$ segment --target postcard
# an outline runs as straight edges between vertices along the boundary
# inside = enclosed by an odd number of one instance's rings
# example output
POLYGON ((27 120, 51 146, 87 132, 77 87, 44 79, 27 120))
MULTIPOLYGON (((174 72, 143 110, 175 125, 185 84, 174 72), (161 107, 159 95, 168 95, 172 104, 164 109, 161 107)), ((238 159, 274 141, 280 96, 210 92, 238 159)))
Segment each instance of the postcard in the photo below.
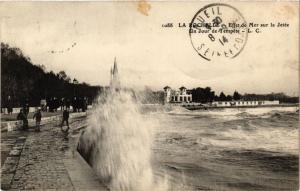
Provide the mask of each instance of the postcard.
POLYGON ((222 191, 259 190, 271 191, 278 190, 292 191, 299 189, 299 19, 299 1, 135 1, 0 1, 1 35, 1 190, 100 190, 123 191, 153 191, 218 190, 222 191))

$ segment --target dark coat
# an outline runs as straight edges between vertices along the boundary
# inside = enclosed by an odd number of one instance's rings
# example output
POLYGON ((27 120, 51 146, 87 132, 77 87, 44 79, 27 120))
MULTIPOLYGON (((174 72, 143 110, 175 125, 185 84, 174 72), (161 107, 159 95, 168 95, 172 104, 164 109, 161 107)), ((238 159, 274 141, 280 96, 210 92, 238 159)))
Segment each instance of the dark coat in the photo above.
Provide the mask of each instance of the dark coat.
POLYGON ((33 120, 35 117, 36 121, 41 121, 42 116, 40 111, 36 112, 33 116, 33 120))
POLYGON ((27 116, 22 112, 20 112, 17 117, 17 120, 22 120, 24 125, 27 125, 28 123, 27 116))
POLYGON ((63 112, 63 119, 68 119, 69 117, 69 111, 65 110, 63 112))

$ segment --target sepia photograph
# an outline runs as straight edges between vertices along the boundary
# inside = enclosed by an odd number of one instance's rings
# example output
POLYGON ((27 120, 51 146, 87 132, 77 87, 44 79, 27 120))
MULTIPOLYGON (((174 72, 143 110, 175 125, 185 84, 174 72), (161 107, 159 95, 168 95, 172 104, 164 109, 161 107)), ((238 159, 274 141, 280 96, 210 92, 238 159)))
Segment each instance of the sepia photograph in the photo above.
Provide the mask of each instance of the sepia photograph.
POLYGON ((50 191, 55 190, 66 191, 299 191, 299 14, 299 1, 117 1, 109 0, 104 1, 0 1, 1 79, 1 190, 15 191, 24 190, 50 191))

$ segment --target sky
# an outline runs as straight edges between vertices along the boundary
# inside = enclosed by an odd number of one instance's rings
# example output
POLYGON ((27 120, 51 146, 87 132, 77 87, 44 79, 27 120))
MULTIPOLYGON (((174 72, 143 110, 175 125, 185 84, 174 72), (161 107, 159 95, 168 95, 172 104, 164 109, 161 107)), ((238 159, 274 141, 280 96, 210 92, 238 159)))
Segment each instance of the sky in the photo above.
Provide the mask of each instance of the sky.
POLYGON ((289 28, 265 28, 260 34, 250 33, 244 48, 238 56, 232 59, 223 59, 208 61, 199 56, 192 46, 187 28, 163 28, 161 24, 184 22, 189 23, 200 8, 210 3, 206 2, 148 2, 151 6, 147 16, 138 11, 139 2, 0 2, 1 30, 1 41, 20 48, 26 56, 30 57, 33 63, 46 66, 48 72, 52 70, 56 72, 63 70, 70 76, 93 85, 109 85, 110 71, 116 56, 122 85, 127 87, 140 88, 149 87, 155 90, 160 90, 167 85, 175 89, 184 86, 188 88, 209 86, 218 93, 222 91, 232 94, 236 90, 242 93, 260 93, 283 92, 289 95, 298 95, 299 43, 299 4, 295 2, 226 2, 238 9, 248 23, 253 22, 257 23, 284 22, 289 23, 289 28))

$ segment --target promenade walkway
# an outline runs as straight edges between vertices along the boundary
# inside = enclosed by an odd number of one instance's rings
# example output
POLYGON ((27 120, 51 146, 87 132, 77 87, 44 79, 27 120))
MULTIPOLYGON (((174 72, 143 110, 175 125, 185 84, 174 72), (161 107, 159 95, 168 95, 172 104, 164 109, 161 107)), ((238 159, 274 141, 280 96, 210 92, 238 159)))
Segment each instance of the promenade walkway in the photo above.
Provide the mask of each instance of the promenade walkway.
POLYGON ((22 132, 18 131, 12 132, 6 132, 1 134, 1 146, 5 151, 7 156, 1 167, 1 186, 2 190, 86 190, 107 190, 105 186, 103 186, 94 173, 77 152, 76 149, 76 144, 80 131, 85 125, 85 118, 81 118, 77 119, 72 119, 70 127, 71 127, 69 135, 66 137, 61 131, 58 125, 60 123, 56 122, 44 125, 41 129, 41 132, 34 132, 33 130, 29 130, 29 132, 22 132))
MULTIPOLYGON (((11 121, 15 121, 17 118, 18 113, 14 113, 10 115, 8 114, 1 114, 1 120, 2 122, 11 121)), ((62 111, 57 111, 55 112, 42 112, 43 117, 49 117, 53 116, 62 115, 62 111)), ((28 112, 28 119, 32 119, 34 114, 34 112, 30 112, 29 114, 28 112)))

